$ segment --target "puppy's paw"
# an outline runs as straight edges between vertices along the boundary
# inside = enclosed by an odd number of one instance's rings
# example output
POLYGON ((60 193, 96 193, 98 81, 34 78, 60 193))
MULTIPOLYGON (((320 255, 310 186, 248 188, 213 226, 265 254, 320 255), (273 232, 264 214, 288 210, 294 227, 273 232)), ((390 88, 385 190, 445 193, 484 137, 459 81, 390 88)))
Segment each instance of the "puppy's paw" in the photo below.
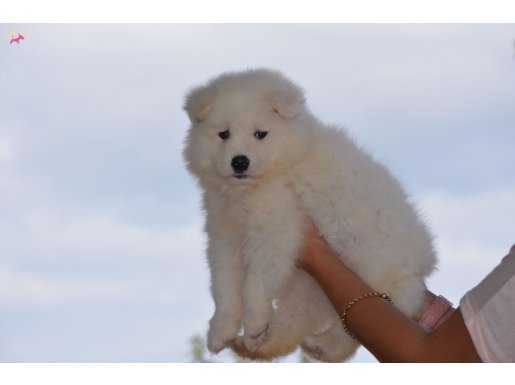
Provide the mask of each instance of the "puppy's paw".
POLYGON ((229 344, 232 350, 239 356, 246 359, 253 360, 258 360, 262 359, 262 358, 257 351, 253 352, 248 350, 244 342, 244 338, 242 335, 238 335, 235 339, 230 342, 229 344))
POLYGON ((240 328, 240 321, 236 319, 233 319, 215 314, 210 321, 210 325, 208 333, 207 346, 208 350, 213 353, 218 353, 231 343, 230 342, 236 338, 240 328))
POLYGON ((243 338, 243 342, 247 350, 251 352, 257 351, 260 346, 266 341, 269 336, 269 330, 270 324, 268 323, 259 328, 252 330, 245 331, 243 338))
POLYGON ((272 303, 262 302, 255 302, 252 307, 247 307, 245 310, 244 321, 243 319, 244 330, 243 341, 246 347, 249 351, 254 352, 266 341, 269 336, 269 331, 270 325, 274 311, 272 303))

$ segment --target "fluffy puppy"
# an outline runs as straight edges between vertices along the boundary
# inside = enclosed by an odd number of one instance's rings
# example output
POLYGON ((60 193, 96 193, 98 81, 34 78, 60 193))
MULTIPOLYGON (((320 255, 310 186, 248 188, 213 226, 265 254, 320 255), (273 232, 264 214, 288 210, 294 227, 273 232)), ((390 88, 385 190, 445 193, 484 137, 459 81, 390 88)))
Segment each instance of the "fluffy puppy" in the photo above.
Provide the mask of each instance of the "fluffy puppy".
POLYGON ((188 169, 197 178, 202 189, 208 239, 207 253, 212 280, 211 287, 216 309, 210 323, 207 345, 210 351, 217 352, 228 346, 249 352, 255 358, 269 359, 290 353, 300 345, 308 354, 321 361, 338 362, 346 359, 357 349, 357 343, 344 332, 338 316, 319 287, 306 273, 294 267, 302 244, 306 217, 310 218, 334 250, 343 256, 342 261, 376 290, 389 293, 395 304, 405 315, 412 316, 422 307, 425 287, 424 281, 434 268, 436 259, 430 234, 398 182, 387 169, 354 144, 343 130, 320 122, 306 107, 303 91, 279 72, 263 69, 224 74, 193 90, 186 97, 185 108, 191 121, 184 152, 188 169))

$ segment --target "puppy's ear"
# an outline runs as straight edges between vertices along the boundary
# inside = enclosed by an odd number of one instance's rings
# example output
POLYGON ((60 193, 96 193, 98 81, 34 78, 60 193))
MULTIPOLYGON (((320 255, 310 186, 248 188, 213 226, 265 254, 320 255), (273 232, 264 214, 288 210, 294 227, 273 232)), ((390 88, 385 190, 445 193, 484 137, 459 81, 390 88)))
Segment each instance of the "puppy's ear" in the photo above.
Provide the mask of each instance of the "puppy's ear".
POLYGON ((269 98, 273 111, 280 116, 286 119, 291 119, 297 116, 301 111, 305 102, 305 98, 302 90, 296 86, 291 84, 273 93, 269 98))
POLYGON ((202 121, 206 118, 210 111, 214 100, 214 91, 212 87, 208 86, 203 86, 192 89, 187 95, 185 99, 184 109, 187 113, 192 123, 197 123, 202 121))

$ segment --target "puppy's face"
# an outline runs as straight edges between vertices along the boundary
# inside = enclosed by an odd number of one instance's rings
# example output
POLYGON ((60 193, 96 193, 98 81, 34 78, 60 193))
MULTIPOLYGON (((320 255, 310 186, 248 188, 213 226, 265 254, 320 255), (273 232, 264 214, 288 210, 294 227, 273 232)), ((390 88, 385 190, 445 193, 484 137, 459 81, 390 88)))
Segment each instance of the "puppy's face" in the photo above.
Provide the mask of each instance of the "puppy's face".
POLYGON ((269 172, 280 167, 288 157, 288 149, 293 134, 280 116, 264 103, 257 101, 231 100, 226 97, 213 104, 213 109, 209 117, 197 125, 192 133, 192 161, 198 165, 202 165, 203 171, 219 178, 227 183, 234 184, 247 184, 255 181, 269 172))
POLYGON ((243 186, 256 184, 266 176, 273 173, 280 173, 291 167, 305 146, 301 133, 297 126, 303 100, 302 95, 292 93, 298 89, 283 88, 279 92, 272 89, 267 92, 266 85, 267 78, 257 83, 244 78, 236 82, 231 79, 212 88, 207 87, 195 90, 189 100, 190 106, 185 106, 192 119, 192 125, 188 136, 185 156, 191 171, 197 176, 231 186, 243 186), (206 98, 202 104, 202 97, 199 93, 203 94, 206 98))

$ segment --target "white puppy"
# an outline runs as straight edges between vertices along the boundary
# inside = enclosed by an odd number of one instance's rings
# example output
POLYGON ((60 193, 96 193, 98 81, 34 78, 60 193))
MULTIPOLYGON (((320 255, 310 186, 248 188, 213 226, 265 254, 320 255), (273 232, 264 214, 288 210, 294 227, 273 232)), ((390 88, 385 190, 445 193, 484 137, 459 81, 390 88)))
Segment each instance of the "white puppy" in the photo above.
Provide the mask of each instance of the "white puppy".
POLYGON ((345 257, 344 262, 376 290, 387 292, 401 311, 409 316, 415 315, 422 305, 425 287, 424 280, 434 268, 436 260, 430 235, 399 183, 384 167, 355 145, 342 130, 322 123, 307 110, 302 90, 278 72, 260 69, 222 75, 191 91, 186 98, 185 108, 191 121, 184 154, 188 168, 198 179, 202 188, 208 238, 208 257, 212 280, 212 292, 216 307, 208 334, 208 349, 215 353, 227 346, 244 346, 254 357, 267 359, 290 353, 300 344, 307 353, 322 361, 343 361, 357 349, 357 343, 344 332, 338 315, 313 279, 294 265, 302 246, 306 217, 310 218, 334 250, 345 257), (243 335, 238 334, 243 323, 243 335))

